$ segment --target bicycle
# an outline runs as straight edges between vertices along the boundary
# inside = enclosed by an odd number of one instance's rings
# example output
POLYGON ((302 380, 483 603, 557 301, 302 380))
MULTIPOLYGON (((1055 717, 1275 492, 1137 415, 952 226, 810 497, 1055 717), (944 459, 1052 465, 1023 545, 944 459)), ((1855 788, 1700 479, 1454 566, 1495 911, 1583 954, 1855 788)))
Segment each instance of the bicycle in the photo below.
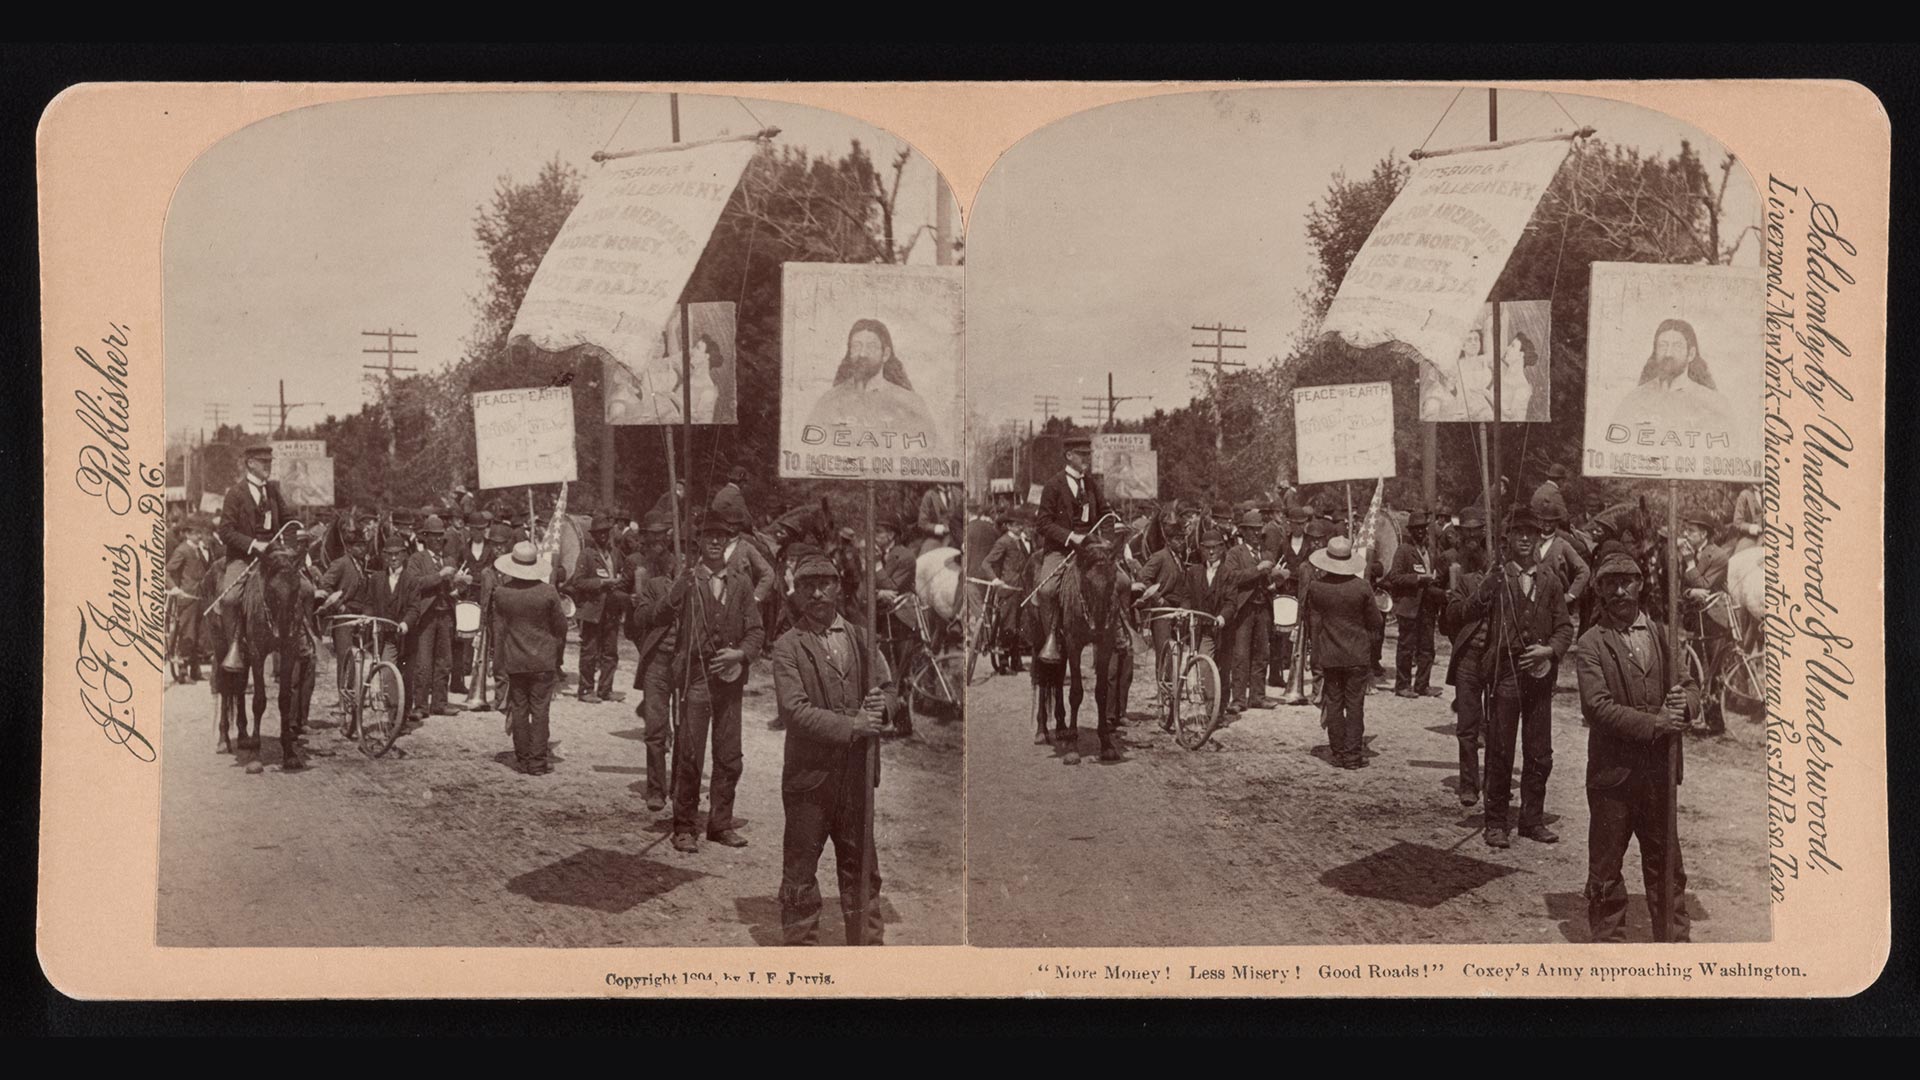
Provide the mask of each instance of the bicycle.
POLYGON ((1199 650, 1197 622, 1203 619, 1218 627, 1222 620, 1209 613, 1178 607, 1147 608, 1149 622, 1161 619, 1177 620, 1164 663, 1156 663, 1156 678, 1163 710, 1162 729, 1175 734, 1175 743, 1188 750, 1196 750, 1206 744, 1222 719, 1219 672, 1214 660, 1199 650))
POLYGON ((937 626, 928 613, 927 606, 911 593, 902 593, 888 607, 889 619, 910 608, 916 636, 907 637, 902 666, 904 674, 899 683, 905 708, 909 716, 916 711, 929 715, 935 710, 957 711, 961 705, 965 662, 962 654, 945 646, 953 625, 963 622, 957 615, 947 627, 937 626))
POLYGON ((406 690, 404 680, 397 665, 383 656, 382 625, 398 630, 398 623, 375 615, 333 615, 332 622, 354 626, 354 641, 348 656, 336 661, 349 664, 349 711, 344 736, 357 739, 361 752, 372 759, 384 756, 392 747, 404 728, 406 713, 406 690))
POLYGON ((984 587, 985 593, 971 622, 967 627, 964 644, 966 685, 974 685, 978 655, 984 650, 994 655, 994 673, 1000 673, 1002 669, 996 639, 1000 618, 999 594, 1003 591, 1012 591, 1016 587, 996 579, 992 580, 968 577, 968 584, 984 587))
POLYGON ((1707 705, 1707 728, 1714 732, 1723 731, 1728 712, 1752 718, 1765 709, 1764 660, 1751 621, 1726 592, 1715 591, 1688 613, 1693 621, 1684 649, 1688 675, 1700 686, 1707 705), (1717 608, 1725 611, 1727 634, 1710 632, 1708 613, 1717 608))

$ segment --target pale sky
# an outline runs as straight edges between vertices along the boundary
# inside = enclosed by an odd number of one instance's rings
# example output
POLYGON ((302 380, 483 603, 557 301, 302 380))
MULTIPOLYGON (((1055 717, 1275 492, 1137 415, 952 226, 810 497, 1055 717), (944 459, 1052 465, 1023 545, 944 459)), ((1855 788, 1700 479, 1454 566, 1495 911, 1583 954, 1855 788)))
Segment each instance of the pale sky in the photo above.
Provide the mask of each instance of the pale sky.
MULTIPOLYGON (((1303 314, 1295 297, 1309 284, 1313 261, 1303 230, 1308 203, 1322 197, 1336 168, 1359 180, 1390 150, 1403 156, 1426 140, 1458 88, 1374 88, 1366 89, 1277 89, 1179 94, 1113 105, 1067 118, 1030 136, 1006 153, 984 183, 967 225, 969 407, 986 424, 1035 417, 1035 395, 1060 397, 1059 414, 1080 418, 1082 396, 1104 395, 1111 370, 1117 395, 1153 394, 1154 400, 1122 403, 1117 414, 1123 419, 1187 404, 1200 384, 1190 376, 1194 341, 1211 338, 1188 327, 1223 323, 1249 332, 1227 337, 1248 347, 1225 355, 1257 364, 1287 354, 1303 314)), ((1716 180, 1724 148, 1700 130, 1643 108, 1595 98, 1503 90, 1500 94, 1500 137, 1517 138, 1594 125, 1601 139, 1650 151, 1674 152, 1688 138, 1716 180)), ((1463 92, 1427 143, 1430 149, 1487 141, 1487 94, 1477 87, 1463 92)), ((1728 236, 1757 218, 1757 198, 1737 167, 1727 198, 1728 236)), ((1737 262, 1754 265, 1759 245, 1750 236, 1737 262)))
MULTIPOLYGON (((184 176, 168 213, 165 247, 166 422, 169 433, 212 427, 206 405, 225 402, 227 419, 257 430, 255 405, 277 400, 278 380, 285 379, 287 401, 324 403, 291 411, 288 422, 300 425, 356 411, 366 398, 360 364, 384 361, 360 350, 386 344, 359 332, 392 328, 420 335, 395 345, 420 351, 395 362, 435 371, 457 360, 476 320, 473 297, 483 288, 484 267, 472 219, 503 174, 528 182, 555 155, 591 174, 593 151, 659 145, 670 141, 668 95, 607 92, 426 94, 321 105, 276 116, 234 134, 211 148, 184 176)), ((857 137, 884 171, 905 142, 851 117, 808 107, 753 99, 681 95, 682 138, 690 140, 756 131, 762 123, 783 129, 777 142, 839 157, 857 137)), ((916 153, 902 180, 896 235, 903 237, 933 218, 935 170, 916 153)), ((921 237, 911 262, 934 262, 931 237, 921 237)))

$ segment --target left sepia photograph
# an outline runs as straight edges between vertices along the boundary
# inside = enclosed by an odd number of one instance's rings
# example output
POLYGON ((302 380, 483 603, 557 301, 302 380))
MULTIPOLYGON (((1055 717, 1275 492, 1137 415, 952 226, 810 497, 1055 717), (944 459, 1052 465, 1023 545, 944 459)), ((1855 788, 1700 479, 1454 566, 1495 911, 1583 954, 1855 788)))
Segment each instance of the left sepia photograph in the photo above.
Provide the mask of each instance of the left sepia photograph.
POLYGON ((156 942, 165 947, 953 945, 963 943, 964 584, 962 299, 958 207, 936 168, 898 136, 842 114, 792 104, 689 94, 509 91, 385 96, 313 106, 260 121, 210 146, 179 183, 165 220, 164 277, 168 620, 156 942))

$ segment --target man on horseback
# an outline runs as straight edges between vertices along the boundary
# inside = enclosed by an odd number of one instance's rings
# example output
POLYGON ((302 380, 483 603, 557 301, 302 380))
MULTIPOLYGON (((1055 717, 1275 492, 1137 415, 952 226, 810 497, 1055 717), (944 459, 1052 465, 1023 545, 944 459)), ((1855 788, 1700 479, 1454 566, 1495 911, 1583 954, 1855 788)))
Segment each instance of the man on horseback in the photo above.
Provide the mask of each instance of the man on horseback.
POLYGON ((1041 583, 1037 600, 1042 638, 1037 659, 1054 660, 1061 658, 1057 636, 1060 619, 1059 590, 1059 569, 1072 552, 1080 548, 1108 510, 1104 495, 1090 477, 1091 437, 1086 435, 1071 435, 1063 442, 1067 462, 1063 471, 1049 480, 1043 488, 1039 512, 1039 529, 1046 548, 1037 574, 1041 583))
MULTIPOLYGON (((247 621, 241 580, 267 551, 274 535, 289 519, 289 511, 277 482, 271 480, 273 443, 262 441, 246 447, 243 477, 225 493, 218 535, 228 558, 222 574, 221 591, 216 609, 222 652, 217 664, 244 687, 248 649, 244 642, 247 621)), ((266 708, 265 688, 257 682, 252 686, 254 734, 248 737, 244 715, 240 719, 240 749, 258 747, 258 724, 266 708)), ((228 687, 221 692, 236 697, 245 691, 228 687)))

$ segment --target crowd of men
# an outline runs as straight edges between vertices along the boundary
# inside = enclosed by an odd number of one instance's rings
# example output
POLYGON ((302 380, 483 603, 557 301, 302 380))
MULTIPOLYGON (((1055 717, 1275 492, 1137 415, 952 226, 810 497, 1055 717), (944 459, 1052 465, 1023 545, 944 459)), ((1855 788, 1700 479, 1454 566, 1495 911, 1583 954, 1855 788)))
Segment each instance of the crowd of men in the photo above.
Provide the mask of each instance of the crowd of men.
MULTIPOLYGON (((176 682, 209 680, 217 702, 238 712, 250 691, 255 735, 232 746, 222 726, 221 751, 257 751, 269 666, 279 686, 281 769, 296 773, 309 767, 307 720, 317 658, 330 650, 335 667, 335 712, 350 717, 354 647, 372 640, 362 615, 386 621, 381 654, 403 672, 408 725, 471 711, 505 712, 517 771, 536 777, 551 772, 549 705, 566 683, 565 648, 572 626, 580 646, 574 691, 582 704, 617 703, 623 638, 636 650, 632 679, 644 732, 647 808, 672 813, 672 847, 690 855, 701 847, 700 797, 710 748, 712 763, 704 838, 730 848, 749 844, 732 812, 742 768, 741 713, 747 673, 761 659, 770 659, 778 708, 771 727, 786 732, 783 915, 788 943, 814 942, 820 898, 813 873, 828 839, 835 847, 849 940, 879 941, 877 909, 854 911, 855 885, 866 857, 860 846, 867 741, 912 730, 894 683, 911 629, 901 618, 883 618, 877 649, 865 623, 866 543, 859 531, 833 527, 823 506, 800 507, 755 517, 737 469, 707 503, 685 544, 676 544, 678 502, 667 496, 638 517, 592 514, 568 566, 555 556, 555 513, 500 501, 485 505, 461 487, 425 507, 319 511, 303 521, 271 478, 271 442, 247 449, 244 476, 227 491, 219 515, 183 515, 166 565, 173 599, 168 648, 176 682)), ((957 544, 962 525, 957 491, 930 487, 917 499, 917 513, 878 522, 874 560, 875 599, 885 605, 915 589, 915 550, 957 544)), ((878 870, 870 869, 869 896, 879 892, 878 870)), ((247 771, 265 771, 255 752, 247 771)))
MULTIPOLYGON (((1089 439, 1067 439, 1065 468, 1045 484, 1037 505, 1003 505, 969 520, 969 576, 1009 587, 993 640, 999 670, 1019 671, 1024 653, 1052 662, 1061 567, 1103 533, 1114 542, 1139 606, 1180 606, 1205 612, 1197 645, 1218 664, 1225 717, 1281 705, 1267 690, 1287 687, 1287 703, 1317 705, 1336 767, 1366 768, 1364 699, 1388 687, 1383 659, 1387 618, 1397 626, 1391 692, 1410 700, 1447 694, 1433 679, 1438 634, 1452 643, 1441 681, 1453 690, 1460 806, 1484 802, 1483 840, 1490 848, 1510 848, 1513 834, 1546 845, 1561 839, 1544 819, 1552 757, 1551 699, 1561 666, 1572 653, 1589 741, 1589 915, 1594 940, 1622 939, 1627 901, 1621 868, 1628 839, 1638 838, 1654 920, 1676 941, 1688 935, 1684 904, 1661 909, 1663 863, 1672 857, 1679 896, 1686 880, 1666 842, 1669 746, 1679 733, 1717 730, 1724 719, 1704 709, 1695 682, 1669 652, 1665 630, 1666 537, 1644 505, 1590 499, 1578 524, 1568 516, 1570 473, 1555 465, 1528 498, 1503 505, 1494 536, 1478 502, 1453 513, 1419 508, 1392 517, 1398 542, 1388 566, 1366 548, 1364 523, 1288 488, 1267 503, 1109 507, 1091 471, 1089 439), (1029 593, 1038 602, 1038 626, 1020 619, 1029 593), (1516 751, 1520 770, 1517 816, 1513 806, 1516 751)), ((1736 496, 1731 515, 1688 513, 1677 545, 1681 587, 1693 603, 1726 589, 1728 557, 1761 534, 1758 493, 1749 487, 1736 496)), ((1167 621, 1140 619, 1165 682, 1167 621)))

